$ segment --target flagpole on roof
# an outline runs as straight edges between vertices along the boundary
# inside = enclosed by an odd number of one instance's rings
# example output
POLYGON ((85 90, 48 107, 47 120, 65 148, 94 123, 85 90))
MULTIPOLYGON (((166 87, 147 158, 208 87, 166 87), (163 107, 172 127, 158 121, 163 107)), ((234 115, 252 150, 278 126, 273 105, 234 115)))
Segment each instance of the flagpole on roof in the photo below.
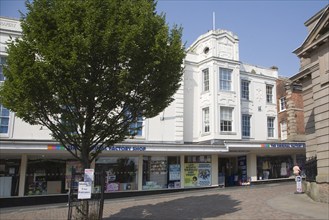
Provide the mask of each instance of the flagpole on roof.
POLYGON ((213 30, 215 30, 215 12, 213 12, 213 30))

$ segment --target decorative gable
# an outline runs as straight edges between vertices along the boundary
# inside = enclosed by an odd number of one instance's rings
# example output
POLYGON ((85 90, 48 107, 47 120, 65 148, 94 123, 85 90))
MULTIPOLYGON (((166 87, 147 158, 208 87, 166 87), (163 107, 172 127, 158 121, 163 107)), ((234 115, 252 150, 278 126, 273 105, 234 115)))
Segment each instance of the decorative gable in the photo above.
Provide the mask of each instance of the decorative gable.
MULTIPOLYGON (((293 52, 299 57, 302 58, 308 58, 310 53, 315 49, 329 41, 329 6, 328 6, 325 8, 316 15, 309 20, 310 24, 308 25, 312 25, 315 21, 315 23, 313 27, 309 33, 307 37, 301 46, 293 52), (311 21, 314 20, 313 22, 311 21)), ((309 22, 304 23, 307 25, 308 23, 309 22)))

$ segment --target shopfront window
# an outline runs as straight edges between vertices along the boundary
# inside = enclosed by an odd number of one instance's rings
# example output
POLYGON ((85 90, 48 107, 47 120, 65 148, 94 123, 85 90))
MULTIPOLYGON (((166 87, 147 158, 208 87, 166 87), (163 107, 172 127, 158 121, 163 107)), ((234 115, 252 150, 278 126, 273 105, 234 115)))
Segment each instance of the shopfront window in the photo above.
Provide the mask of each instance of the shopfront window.
POLYGON ((205 156, 185 156, 184 171, 184 175, 185 173, 184 179, 185 187, 200 187, 211 186, 211 157, 212 156, 209 155, 205 156))
POLYGON ((0 198, 9 197, 18 195, 19 181, 19 175, 20 159, 0 159, 0 198))
POLYGON ((66 193, 67 191, 65 184, 66 177, 65 173, 66 169, 66 160, 57 160, 28 160, 27 167, 26 180, 25 195, 36 195, 57 194, 66 193))
POLYGON ((180 157, 178 156, 172 156, 168 157, 168 169, 169 173, 168 178, 168 188, 181 188, 181 170, 180 157))
POLYGON ((148 156, 143 158, 143 190, 148 190, 161 189, 168 188, 168 182, 167 178, 168 172, 168 162, 167 157, 148 156))
POLYGON ((293 164, 293 160, 291 156, 287 155, 283 155, 281 156, 273 156, 257 157, 257 172, 258 180, 265 180, 270 179, 285 178, 289 177, 293 175, 292 170, 293 164))
POLYGON ((138 166, 138 157, 100 157, 96 162, 96 172, 99 173, 103 171, 105 172, 105 192, 125 191, 128 190, 137 190, 138 186, 137 176, 138 166))

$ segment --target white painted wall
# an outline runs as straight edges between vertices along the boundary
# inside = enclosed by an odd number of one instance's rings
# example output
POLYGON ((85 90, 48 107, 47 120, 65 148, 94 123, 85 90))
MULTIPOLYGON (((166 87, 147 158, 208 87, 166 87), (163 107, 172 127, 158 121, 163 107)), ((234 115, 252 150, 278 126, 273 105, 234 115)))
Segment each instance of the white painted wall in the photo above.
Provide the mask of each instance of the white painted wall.
MULTIPOLYGON (((231 32, 223 30, 212 30, 198 38, 187 51, 187 55, 185 60, 184 79, 185 86, 184 91, 184 142, 197 142, 208 141, 214 139, 222 139, 226 140, 235 139, 241 139, 242 135, 241 126, 241 118, 242 112, 252 115, 252 124, 251 139, 267 141, 267 117, 269 116, 277 118, 276 109, 276 93, 275 80, 278 76, 277 69, 264 68, 247 64, 243 64, 239 62, 239 42, 237 37, 231 32), (233 131, 229 133, 220 131, 220 107, 233 107, 233 131), (232 92, 219 91, 219 68, 227 68, 232 70, 232 92), (246 79, 250 81, 250 100, 246 102, 241 100, 240 82, 241 78, 246 79), (202 109, 209 106, 210 116, 210 132, 205 134, 202 131, 202 109), (202 92, 202 70, 209 68, 209 92, 202 92), (273 84, 273 104, 266 103, 266 84, 273 84), (257 108, 260 107, 260 112, 257 108), (207 53, 204 52, 209 49, 207 53)), ((277 139, 277 127, 275 127, 275 136, 271 139, 277 139)), ((273 125, 277 126, 276 120, 273 125)))
MULTIPOLYGON (((274 104, 270 105, 266 103, 266 83, 275 85, 275 80, 278 76, 277 70, 259 67, 240 63, 239 58, 239 42, 238 37, 229 31, 221 30, 212 30, 201 36, 196 40, 188 50, 186 58, 184 61, 184 73, 181 83, 181 87, 174 96, 175 100, 162 112, 153 118, 146 119, 144 124, 142 137, 137 137, 130 141, 161 142, 171 142, 175 143, 208 141, 215 139, 241 139, 241 112, 249 112, 252 116, 252 128, 251 135, 254 140, 267 140, 267 131, 266 116, 273 116, 276 118, 276 96, 275 86, 273 86, 273 96, 274 104), (220 106, 233 107, 233 132, 228 135, 220 131, 220 106), (223 92, 219 90, 219 67, 232 69, 232 91, 228 92, 223 92), (240 96, 240 80, 241 78, 250 80, 250 102, 245 102, 241 101, 240 96), (202 134, 202 109, 209 106, 210 114, 210 132, 206 134, 202 134), (209 92, 202 92, 202 76, 201 71, 206 68, 209 68, 210 88, 209 92), (205 53, 205 48, 209 49, 208 53, 205 53), (260 105, 261 111, 257 110, 260 105)), ((1 137, 12 139, 52 140, 52 138, 48 129, 41 126, 32 126, 15 117, 11 117, 11 124, 9 134, 1 137)), ((5 19, 1 18, 1 39, 1 45, 5 45, 5 42, 11 34, 18 36, 20 32, 19 21, 5 19)), ((276 127, 274 140, 277 138, 277 129, 276 127)), ((273 122, 277 127, 277 121, 273 122)), ((1 55, 6 55, 2 51, 1 55)))
POLYGON ((241 114, 251 114, 251 138, 257 141, 274 140, 278 138, 277 117, 277 113, 276 90, 275 81, 278 76, 278 71, 275 69, 268 69, 247 64, 241 64, 241 79, 250 81, 250 87, 249 85, 250 93, 250 101, 245 101, 241 100, 241 114), (268 138, 267 133, 267 117, 275 117, 274 126, 274 138, 268 138), (273 85, 273 103, 271 104, 266 103, 266 84, 273 85))

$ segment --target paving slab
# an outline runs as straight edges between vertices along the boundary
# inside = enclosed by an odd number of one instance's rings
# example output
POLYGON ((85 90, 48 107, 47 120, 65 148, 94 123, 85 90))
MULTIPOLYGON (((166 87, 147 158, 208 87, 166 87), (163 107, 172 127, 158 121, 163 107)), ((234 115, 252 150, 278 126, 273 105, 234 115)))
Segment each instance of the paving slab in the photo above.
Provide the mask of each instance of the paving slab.
MULTIPOLYGON (((113 220, 147 219, 180 220, 186 220, 203 219, 207 220, 226 219, 294 219, 329 219, 329 211, 328 204, 316 202, 311 199, 305 194, 294 194, 295 190, 295 183, 273 183, 253 186, 218 188, 212 189, 181 192, 157 195, 142 196, 126 198, 105 200, 103 215, 104 219, 113 220)), ((42 219, 47 220, 56 219, 67 219, 68 207, 64 204, 51 205, 7 208, 0 209, 0 220, 33 219, 42 219)))

